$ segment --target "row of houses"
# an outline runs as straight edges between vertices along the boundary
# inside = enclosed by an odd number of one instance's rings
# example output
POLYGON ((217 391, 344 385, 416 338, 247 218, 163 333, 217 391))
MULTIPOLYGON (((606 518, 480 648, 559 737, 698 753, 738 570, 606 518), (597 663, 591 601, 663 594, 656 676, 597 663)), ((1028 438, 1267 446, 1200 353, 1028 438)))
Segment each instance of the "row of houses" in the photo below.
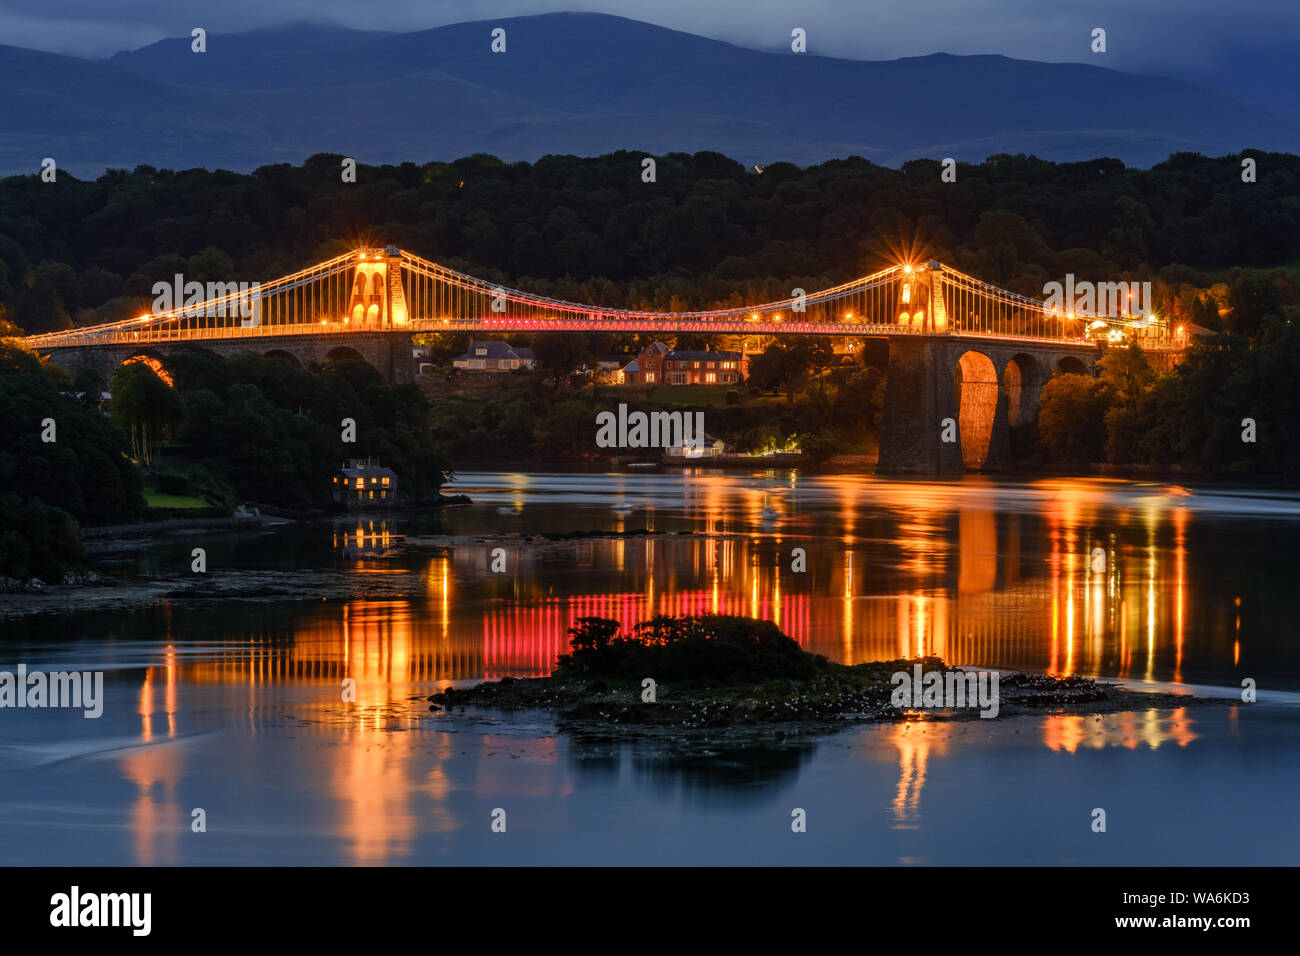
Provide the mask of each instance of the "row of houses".
MULTIPOLYGON (((633 357, 611 355, 599 360, 597 374, 605 381, 616 384, 635 385, 730 385, 741 383, 746 373, 747 357, 740 352, 729 351, 673 350, 661 342, 655 342, 633 357)), ((502 372, 534 368, 535 358, 532 349, 512 345, 500 340, 472 341, 467 351, 453 360, 453 367, 469 371, 502 372)))

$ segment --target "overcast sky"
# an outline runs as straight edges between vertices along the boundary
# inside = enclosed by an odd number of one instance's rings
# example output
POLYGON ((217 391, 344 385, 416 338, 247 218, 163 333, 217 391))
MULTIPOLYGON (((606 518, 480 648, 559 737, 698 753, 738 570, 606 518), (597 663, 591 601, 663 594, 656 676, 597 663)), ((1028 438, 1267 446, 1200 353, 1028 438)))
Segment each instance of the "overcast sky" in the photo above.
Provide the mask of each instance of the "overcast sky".
POLYGON ((998 53, 1028 59, 1089 62, 1130 71, 1188 73, 1250 60, 1249 51, 1259 51, 1261 64, 1280 47, 1300 48, 1300 0, 861 0, 384 0, 378 3, 335 0, 0 0, 0 43, 96 58, 143 46, 167 36, 186 36, 194 25, 213 33, 245 30, 302 20, 331 21, 357 28, 410 31, 463 21, 569 10, 596 11, 620 15, 752 47, 788 49, 790 30, 798 25, 808 32, 808 52, 851 58, 884 59, 937 52, 998 53), (1108 52, 1104 61, 1089 51, 1091 29, 1106 28, 1108 52))

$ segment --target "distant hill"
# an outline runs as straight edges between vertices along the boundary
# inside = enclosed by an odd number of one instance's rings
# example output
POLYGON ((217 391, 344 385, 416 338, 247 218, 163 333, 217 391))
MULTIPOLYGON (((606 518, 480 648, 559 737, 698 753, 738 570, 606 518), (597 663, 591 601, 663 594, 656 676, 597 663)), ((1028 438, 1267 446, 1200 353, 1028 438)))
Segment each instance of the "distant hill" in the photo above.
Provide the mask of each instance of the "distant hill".
POLYGON ((7 90, 0 133, 0 173, 32 172, 46 155, 80 175, 96 174, 107 166, 216 167, 245 170, 273 162, 296 162, 316 152, 338 152, 368 163, 443 160, 483 151, 513 162, 552 153, 597 154, 624 148, 651 152, 716 150, 750 164, 786 160, 802 164, 855 154, 889 166, 922 156, 978 161, 995 152, 1028 153, 1063 162, 1108 155, 1145 167, 1180 149, 1218 155, 1249 148, 1300 153, 1300 120, 1269 113, 1185 80, 1127 74, 1088 65, 1039 63, 996 56, 933 55, 889 61, 860 61, 752 50, 626 19, 597 14, 552 14, 460 24, 405 35, 302 24, 241 34, 208 36, 206 54, 191 53, 189 37, 167 40, 99 62, 0 46, 0 83, 7 90), (507 53, 491 53, 491 29, 506 29, 507 53))

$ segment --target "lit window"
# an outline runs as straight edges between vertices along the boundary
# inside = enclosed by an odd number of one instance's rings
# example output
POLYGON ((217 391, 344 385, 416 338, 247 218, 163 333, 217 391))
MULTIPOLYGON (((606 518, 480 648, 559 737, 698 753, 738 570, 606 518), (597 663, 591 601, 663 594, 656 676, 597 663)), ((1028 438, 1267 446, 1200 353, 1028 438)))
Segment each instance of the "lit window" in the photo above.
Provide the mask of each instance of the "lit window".
POLYGON ((382 484, 387 487, 390 483, 390 478, 386 476, 382 478, 382 484))
POLYGON ((375 498, 374 497, 374 491, 373 489, 369 491, 368 496, 371 499, 375 498))

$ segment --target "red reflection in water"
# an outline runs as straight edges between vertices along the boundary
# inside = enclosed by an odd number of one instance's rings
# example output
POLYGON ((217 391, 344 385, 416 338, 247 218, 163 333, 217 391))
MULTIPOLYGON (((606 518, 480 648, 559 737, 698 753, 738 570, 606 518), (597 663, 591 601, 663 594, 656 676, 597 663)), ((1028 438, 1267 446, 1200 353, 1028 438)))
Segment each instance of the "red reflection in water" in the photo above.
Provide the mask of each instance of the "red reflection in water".
MULTIPOLYGON (((658 614, 685 615, 749 615, 750 603, 740 594, 696 590, 657 595, 653 608, 644 594, 624 593, 547 599, 537 606, 516 606, 487 609, 483 614, 484 679, 498 679, 505 676, 549 676, 559 655, 570 651, 568 630, 581 617, 604 617, 621 621, 625 628, 658 614)), ((774 596, 761 603, 762 618, 779 621, 783 631, 804 646, 813 625, 808 594, 774 596)))

